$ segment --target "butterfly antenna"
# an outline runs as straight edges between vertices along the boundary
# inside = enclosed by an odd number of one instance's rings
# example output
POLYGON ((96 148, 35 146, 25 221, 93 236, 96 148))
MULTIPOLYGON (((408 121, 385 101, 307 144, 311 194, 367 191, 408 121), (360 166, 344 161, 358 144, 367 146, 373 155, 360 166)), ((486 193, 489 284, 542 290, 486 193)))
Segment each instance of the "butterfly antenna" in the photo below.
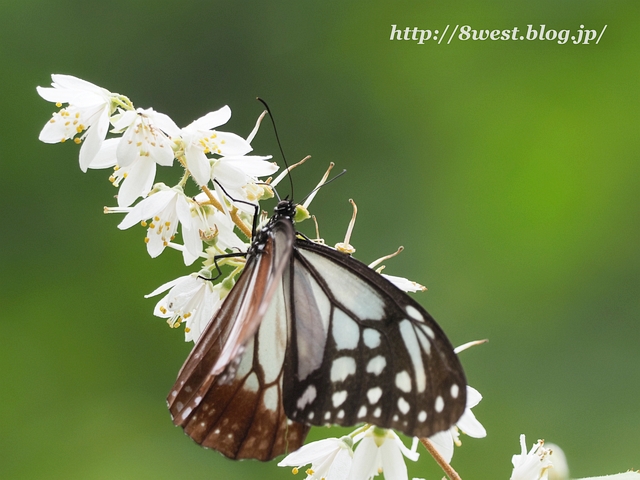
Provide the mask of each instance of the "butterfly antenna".
POLYGON ((271 119, 276 139, 283 159, 283 163, 284 163, 287 170, 287 174, 289 178, 291 190, 291 198, 293 198, 293 181, 290 172, 288 164, 280 141, 275 122, 275 120, 268 105, 264 100, 257 96, 257 100, 261 102, 265 107, 271 119))
MULTIPOLYGON (((346 173, 347 171, 345 168, 344 170, 330 179, 326 181, 321 181, 308 195, 303 198, 302 202, 300 202, 306 209, 311 200, 304 202, 313 195, 322 187, 332 182, 346 173)), ((332 168, 333 164, 332 164, 328 171, 332 168)))

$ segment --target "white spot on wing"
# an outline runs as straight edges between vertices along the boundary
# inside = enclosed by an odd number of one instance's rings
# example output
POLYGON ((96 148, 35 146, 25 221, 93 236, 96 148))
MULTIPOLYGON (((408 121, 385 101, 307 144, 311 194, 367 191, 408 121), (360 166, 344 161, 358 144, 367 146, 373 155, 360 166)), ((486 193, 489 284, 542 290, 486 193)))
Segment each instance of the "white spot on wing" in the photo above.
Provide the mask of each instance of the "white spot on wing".
POLYGON ((371 349, 376 348, 380 345, 381 341, 381 334, 376 330, 369 328, 365 328, 363 334, 363 339, 364 343, 367 347, 371 349))
POLYGON ((417 333, 417 337, 422 347, 426 354, 430 354, 431 348, 431 343, 427 337, 425 333, 421 328, 417 328, 416 331, 417 333))
POLYGON ((398 407, 401 412, 406 415, 409 411, 410 407, 409 403, 403 398, 401 396, 398 400, 398 407))
POLYGON ((183 420, 187 418, 190 414, 192 412, 192 408, 191 407, 187 407, 186 409, 181 412, 181 416, 183 420))
POLYGON ((296 405, 299 410, 303 410, 307 404, 311 403, 315 400, 317 393, 316 387, 313 385, 309 385, 304 392, 297 402, 296 405))
POLYGON ((379 407, 375 409, 374 414, 373 412, 374 417, 379 418, 381 415, 381 408, 379 407))
POLYGON ((343 381, 350 375, 355 374, 356 368, 356 364, 355 359, 351 357, 344 356, 338 358, 333 361, 331 369, 330 377, 332 382, 336 382, 343 381))
POLYGON ((245 381, 244 385, 244 389, 245 389, 252 392, 257 392, 259 388, 259 383, 258 378, 255 372, 250 375, 249 375, 245 381))
POLYGON ((401 390, 406 393, 410 392, 412 387, 411 383, 411 379, 407 371, 405 370, 396 374, 395 381, 396 386, 401 390))
POLYGON ((361 406, 357 414, 358 418, 362 418, 366 415, 367 411, 367 407, 363 405, 364 406, 361 406))
POLYGON ((424 321, 424 318, 420 311, 411 305, 407 305, 405 308, 407 314, 416 320, 420 321, 424 321))
POLYGON ((378 355, 370 360, 367 365, 366 369, 367 373, 372 373, 378 376, 382 372, 386 365, 386 360, 384 356, 378 355))
POLYGON ((418 415, 418 421, 423 422, 426 420, 427 416, 427 415, 426 411, 422 410, 418 415))
POLYGON ((371 404, 373 404, 377 403, 380 398, 382 394, 382 389, 379 387, 375 387, 368 390, 367 395, 368 399, 371 404))
POLYGON ((298 250, 323 276, 327 281, 333 295, 345 308, 357 314, 360 318, 372 320, 380 320, 385 317, 384 301, 377 292, 364 282, 359 277, 325 257, 313 252, 303 249, 298 250))
POLYGON ((340 419, 344 418, 345 414, 344 410, 340 410, 337 415, 337 418, 340 419))
POLYGON ((273 385, 264 392, 263 397, 263 403, 266 409, 274 412, 278 409, 279 402, 277 385, 273 385))
POLYGON ((442 411, 444 407, 444 401, 442 397, 440 396, 438 396, 435 401, 435 406, 434 404, 435 410, 438 413, 442 412, 442 411))
POLYGON ((287 326, 284 302, 283 286, 280 284, 277 289, 259 327, 259 347, 258 356, 260 364, 264 372, 264 383, 269 384, 276 380, 282 369, 286 347, 287 339, 287 326))
POLYGON ((414 368, 417 387, 418 392, 421 393, 425 391, 426 387, 426 375, 423 363, 421 351, 414 331, 413 326, 409 320, 405 319, 400 322, 399 327, 400 331, 414 368))
POLYGON ((324 416, 325 421, 326 420, 329 420, 331 416, 331 412, 329 411, 327 411, 324 416))
POLYGON ((458 396, 459 392, 459 388, 457 384, 454 384, 451 386, 451 390, 450 390, 452 398, 456 399, 458 396))
POLYGON ((340 406, 346 400, 347 396, 347 392, 348 391, 344 390, 342 391, 336 392, 332 395, 332 399, 333 407, 336 408, 340 406))
POLYGON ((338 350, 349 349, 355 349, 359 343, 360 330, 356 322, 339 309, 335 309, 333 319, 332 330, 332 334, 338 350))

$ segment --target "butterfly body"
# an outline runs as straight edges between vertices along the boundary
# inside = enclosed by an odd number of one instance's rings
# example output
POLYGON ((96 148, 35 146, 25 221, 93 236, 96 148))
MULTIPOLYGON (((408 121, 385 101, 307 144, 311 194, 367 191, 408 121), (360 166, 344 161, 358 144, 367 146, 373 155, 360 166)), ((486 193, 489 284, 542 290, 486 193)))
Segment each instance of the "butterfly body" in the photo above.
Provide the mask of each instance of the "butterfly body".
POLYGON ((254 458, 266 460, 301 447, 310 425, 353 425, 364 422, 401 431, 410 436, 427 437, 452 426, 463 413, 466 401, 466 382, 462 368, 448 339, 433 319, 421 306, 379 274, 348 255, 297 235, 293 225, 296 204, 285 200, 278 203, 274 215, 255 236, 247 253, 247 261, 244 271, 188 357, 168 398, 173 421, 201 445, 216 449, 231 458, 254 458))

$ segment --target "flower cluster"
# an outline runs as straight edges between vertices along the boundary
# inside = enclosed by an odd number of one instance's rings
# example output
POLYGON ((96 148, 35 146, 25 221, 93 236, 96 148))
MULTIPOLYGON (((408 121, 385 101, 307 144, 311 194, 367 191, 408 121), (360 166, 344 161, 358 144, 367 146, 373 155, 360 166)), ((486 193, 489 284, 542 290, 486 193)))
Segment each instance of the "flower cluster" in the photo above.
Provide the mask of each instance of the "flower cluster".
MULTIPOLYGON (((513 470, 510 480, 569 480, 569 471, 565 455, 558 445, 548 445, 546 448, 544 440, 539 440, 527 451, 525 435, 520 436, 521 453, 512 457, 513 470)), ((576 480, 640 480, 640 472, 629 471, 619 474, 578 479, 576 480)))
POLYGON ((203 269, 191 275, 172 280, 150 294, 169 293, 156 305, 155 314, 166 319, 173 328, 185 323, 186 341, 196 341, 243 267, 244 259, 240 257, 219 261, 233 266, 232 274, 217 283, 204 280, 217 275, 214 257, 232 251, 245 251, 250 238, 254 209, 248 205, 272 196, 271 183, 260 180, 278 171, 278 167, 269 156, 248 155, 252 151, 251 142, 257 132, 262 115, 246 138, 238 134, 217 130, 232 117, 228 105, 205 115, 183 128, 178 127, 170 117, 150 109, 136 108, 128 98, 72 76, 52 74, 53 86, 36 89, 40 95, 60 108, 45 125, 39 139, 49 144, 71 140, 81 145, 79 159, 81 169, 114 169, 109 179, 118 190, 116 207, 106 207, 105 212, 126 214, 118 227, 123 230, 141 223, 146 229, 145 245, 150 257, 157 257, 168 247, 181 251, 186 265, 191 265, 198 259, 203 260, 203 269), (178 185, 170 186, 155 182, 157 166, 170 167, 177 161, 184 168, 184 174, 178 185), (196 196, 185 194, 189 177, 193 179, 199 190, 196 196), (179 233, 182 243, 175 240, 179 233))

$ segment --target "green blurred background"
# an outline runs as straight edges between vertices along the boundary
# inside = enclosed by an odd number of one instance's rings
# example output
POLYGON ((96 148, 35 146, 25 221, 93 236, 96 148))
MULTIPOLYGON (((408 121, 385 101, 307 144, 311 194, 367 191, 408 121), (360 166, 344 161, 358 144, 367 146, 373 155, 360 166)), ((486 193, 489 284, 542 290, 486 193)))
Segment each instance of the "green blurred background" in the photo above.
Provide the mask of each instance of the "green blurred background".
MULTIPOLYGON (((36 85, 48 86, 51 73, 69 73, 130 97, 138 107, 152 107, 169 115, 181 126, 228 103, 235 114, 225 130, 248 134, 261 108, 254 96, 267 98, 276 116, 280 135, 290 162, 310 153, 314 158, 294 174, 297 199, 313 187, 330 161, 349 174, 320 192, 311 206, 330 245, 342 240, 352 210, 346 199, 355 198, 360 211, 352 242, 365 263, 405 245, 405 254, 387 263, 387 273, 405 276, 429 286, 417 299, 437 318, 455 345, 486 337, 491 342, 461 354, 470 381, 485 397, 474 411, 489 433, 485 440, 464 438, 452 461, 464 479, 507 479, 521 432, 530 444, 540 437, 563 446, 574 477, 619 472, 640 465, 640 350, 638 346, 640 303, 640 84, 640 3, 636 1, 353 2, 109 1, 2 1, 0 13, 1 157, 3 237, 0 253, 3 336, 0 345, 0 479, 106 479, 293 479, 274 463, 234 462, 199 447, 171 424, 164 400, 189 349, 182 335, 151 314, 155 301, 142 298, 160 284, 190 271, 174 251, 152 261, 144 251, 143 230, 117 231, 118 217, 102 215, 102 206, 115 204, 106 171, 79 172, 77 145, 44 145, 36 137, 55 107, 36 96, 36 85), (608 28, 599 45, 559 45, 555 42, 453 42, 449 45, 389 40, 391 26, 442 29, 448 24, 468 24, 481 29, 526 29, 528 24, 557 29, 608 28)), ((254 143, 258 154, 277 153, 273 134, 267 125, 254 143)), ((409 474, 434 479, 443 476, 425 454, 409 474)), ((337 433, 315 428, 312 439, 337 433)))

